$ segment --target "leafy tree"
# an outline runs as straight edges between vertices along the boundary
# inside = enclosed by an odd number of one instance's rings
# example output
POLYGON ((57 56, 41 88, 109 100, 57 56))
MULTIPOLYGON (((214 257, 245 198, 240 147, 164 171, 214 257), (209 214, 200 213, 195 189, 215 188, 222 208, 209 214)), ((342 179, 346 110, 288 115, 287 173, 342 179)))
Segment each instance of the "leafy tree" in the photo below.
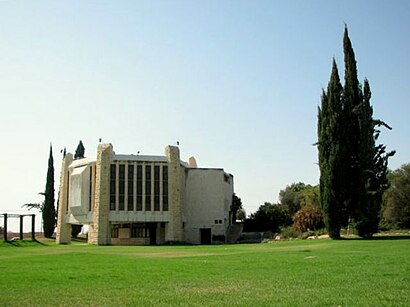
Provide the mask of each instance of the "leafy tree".
POLYGON ((242 209, 242 203, 241 198, 240 198, 234 193, 232 196, 232 202, 230 210, 232 213, 232 222, 233 224, 236 223, 237 216, 238 210, 242 209))
POLYGON ((74 159, 79 159, 84 158, 85 153, 85 149, 83 144, 81 140, 80 140, 74 155, 74 159))
POLYGON ((312 186, 308 184, 302 192, 301 206, 302 208, 306 206, 308 206, 316 208, 320 206, 320 192, 319 185, 312 186))
POLYGON ((305 183, 300 182, 296 183, 293 183, 289 185, 284 189, 279 192, 279 198, 280 204, 286 208, 292 216, 301 208, 304 196, 303 195, 304 190, 308 187, 304 184, 305 183))
POLYGON ((246 213, 245 209, 241 208, 237 211, 236 215, 236 219, 242 221, 244 221, 246 218, 246 213))
POLYGON ((319 207, 319 186, 312 186, 308 184, 304 184, 302 181, 297 183, 292 183, 291 185, 287 185, 285 189, 281 190, 279 193, 279 197, 280 203, 289 213, 292 217, 304 206, 308 206, 319 207))
POLYGON ((311 230, 316 230, 321 228, 324 226, 323 221, 323 215, 319 207, 306 206, 302 208, 295 214, 293 227, 300 232, 305 232, 311 230))
POLYGON ((384 219, 398 227, 410 229, 410 164, 405 164, 398 169, 388 174, 388 176, 390 183, 390 187, 386 191, 384 195, 383 208, 382 214, 384 219))
POLYGON ((292 224, 292 220, 290 215, 286 208, 279 204, 264 203, 266 204, 260 206, 256 212, 250 215, 248 219, 245 220, 244 225, 244 231, 266 231, 279 232, 280 227, 287 226, 292 224))
POLYGON ((48 163, 47 179, 46 184, 44 195, 45 198, 42 212, 43 222, 44 236, 49 239, 53 235, 56 222, 55 215, 55 208, 54 204, 55 200, 54 195, 54 171, 53 160, 52 147, 50 144, 50 151, 48 163))

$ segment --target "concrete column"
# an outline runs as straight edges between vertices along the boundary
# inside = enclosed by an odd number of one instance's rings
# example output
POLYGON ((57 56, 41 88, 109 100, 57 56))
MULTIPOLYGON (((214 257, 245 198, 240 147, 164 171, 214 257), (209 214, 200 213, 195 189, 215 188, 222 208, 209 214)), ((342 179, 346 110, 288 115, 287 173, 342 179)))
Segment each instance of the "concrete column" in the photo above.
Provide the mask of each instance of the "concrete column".
POLYGON ((20 215, 20 231, 19 236, 20 240, 23 240, 23 220, 24 216, 22 215, 20 215))
POLYGON ((35 215, 33 214, 31 215, 32 219, 31 224, 31 229, 32 227, 31 232, 32 239, 34 242, 35 238, 35 215))
POLYGON ((179 148, 174 146, 167 146, 165 149, 165 155, 167 156, 168 164, 168 168, 169 206, 170 220, 168 224, 166 235, 166 241, 183 241, 183 229, 182 227, 183 223, 182 218, 182 201, 183 203, 182 194, 182 185, 183 181, 182 179, 183 171, 182 167, 180 163, 180 155, 179 148))
POLYGON ((93 214, 94 218, 93 224, 90 228, 88 242, 91 243, 101 245, 106 245, 111 243, 109 216, 110 186, 110 180, 109 176, 110 172, 111 158, 113 148, 111 144, 100 144, 98 148, 96 166, 95 198, 95 205, 93 214))
POLYGON ((67 218, 69 195, 69 173, 68 166, 73 162, 73 157, 71 153, 67 153, 63 160, 61 169, 60 182, 59 202, 57 223, 56 244, 66 244, 71 242, 71 224, 67 223, 67 218))

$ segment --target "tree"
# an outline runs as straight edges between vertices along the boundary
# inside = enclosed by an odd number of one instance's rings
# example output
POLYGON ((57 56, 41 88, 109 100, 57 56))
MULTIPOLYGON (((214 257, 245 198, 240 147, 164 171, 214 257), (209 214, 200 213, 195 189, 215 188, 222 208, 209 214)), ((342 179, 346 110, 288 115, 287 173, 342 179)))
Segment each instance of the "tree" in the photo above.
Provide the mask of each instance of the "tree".
POLYGON ((79 159, 84 158, 85 153, 85 149, 83 144, 81 140, 80 140, 76 150, 75 152, 74 159, 79 159))
POLYGON ((391 223, 397 227, 410 229, 410 164, 405 164, 398 169, 388 174, 388 176, 390 183, 390 187, 386 191, 384 195, 382 215, 387 222, 391 223))
POLYGON ((345 69, 345 80, 344 87, 341 87, 336 64, 334 60, 331 77, 328 85, 327 92, 323 91, 321 106, 318 113, 318 141, 320 176, 320 198, 326 226, 330 237, 336 239, 340 237, 340 228, 348 223, 349 218, 352 217, 360 236, 369 237, 377 231, 382 194, 387 187, 387 166, 389 157, 393 156, 395 151, 387 152, 384 144, 376 145, 376 141, 380 133, 378 127, 383 126, 392 129, 382 121, 373 119, 373 112, 370 102, 371 93, 367 78, 364 82, 363 90, 358 80, 355 56, 348 33, 347 27, 345 27, 343 42, 345 69))
POLYGON ((245 209, 241 208, 237 211, 236 215, 236 219, 242 221, 244 221, 246 218, 246 213, 245 209))
POLYGON ((342 109, 341 98, 342 90, 336 62, 333 58, 333 65, 330 80, 328 84, 327 91, 322 93, 321 106, 318 111, 318 143, 319 157, 320 179, 320 202, 322 210, 324 214, 324 221, 330 237, 337 240, 340 236, 340 230, 343 222, 342 217, 342 213, 344 208, 343 195, 344 184, 343 180, 346 176, 346 170, 343 166, 343 146, 342 121, 342 109))
POLYGON ((232 198, 232 202, 230 210, 232 214, 232 224, 236 223, 237 215, 239 209, 242 209, 242 203, 241 198, 240 198, 234 193, 233 192, 232 198))
POLYGON ((244 231, 267 231, 278 232, 281 227, 287 226, 292 224, 292 220, 287 209, 283 206, 279 204, 266 203, 260 206, 256 212, 250 215, 248 219, 245 220, 244 225, 244 231))
POLYGON ((49 239, 53 235, 56 222, 55 215, 55 208, 54 204, 55 200, 54 195, 54 171, 53 160, 52 147, 50 144, 50 151, 48 163, 46 186, 44 194, 45 199, 44 200, 44 204, 42 212, 43 224, 44 236, 49 239))
POLYGON ((304 183, 300 182, 296 183, 292 183, 291 185, 287 185, 285 189, 279 191, 279 200, 281 205, 287 208, 287 209, 291 215, 292 216, 301 208, 303 201, 304 196, 303 195, 304 190, 308 187, 304 183))

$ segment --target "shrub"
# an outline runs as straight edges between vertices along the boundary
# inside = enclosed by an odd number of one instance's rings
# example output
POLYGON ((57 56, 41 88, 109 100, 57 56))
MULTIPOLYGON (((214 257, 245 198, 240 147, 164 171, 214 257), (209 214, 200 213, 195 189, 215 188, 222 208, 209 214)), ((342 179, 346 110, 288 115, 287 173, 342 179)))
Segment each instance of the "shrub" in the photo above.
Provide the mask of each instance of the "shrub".
POLYGON ((282 239, 287 239, 298 238, 301 234, 300 232, 296 230, 293 226, 289 226, 281 229, 280 235, 282 239))
POLYGON ((308 206, 302 208, 295 214, 293 227, 298 231, 301 232, 306 232, 310 230, 315 230, 323 227, 324 226, 323 221, 323 216, 321 211, 320 208, 319 208, 308 206))

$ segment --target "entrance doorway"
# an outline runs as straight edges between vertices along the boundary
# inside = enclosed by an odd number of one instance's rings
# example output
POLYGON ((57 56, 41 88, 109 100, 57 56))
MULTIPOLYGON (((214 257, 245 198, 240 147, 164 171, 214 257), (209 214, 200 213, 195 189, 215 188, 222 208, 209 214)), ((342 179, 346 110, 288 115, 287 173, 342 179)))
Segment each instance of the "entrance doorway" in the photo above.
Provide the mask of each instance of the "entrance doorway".
POLYGON ((149 226, 149 231, 150 245, 155 245, 157 244, 156 239, 156 233, 157 227, 157 223, 150 223, 149 226))
POLYGON ((212 243, 211 236, 211 228, 201 228, 200 231, 200 240, 201 244, 203 244, 208 245, 212 243))

